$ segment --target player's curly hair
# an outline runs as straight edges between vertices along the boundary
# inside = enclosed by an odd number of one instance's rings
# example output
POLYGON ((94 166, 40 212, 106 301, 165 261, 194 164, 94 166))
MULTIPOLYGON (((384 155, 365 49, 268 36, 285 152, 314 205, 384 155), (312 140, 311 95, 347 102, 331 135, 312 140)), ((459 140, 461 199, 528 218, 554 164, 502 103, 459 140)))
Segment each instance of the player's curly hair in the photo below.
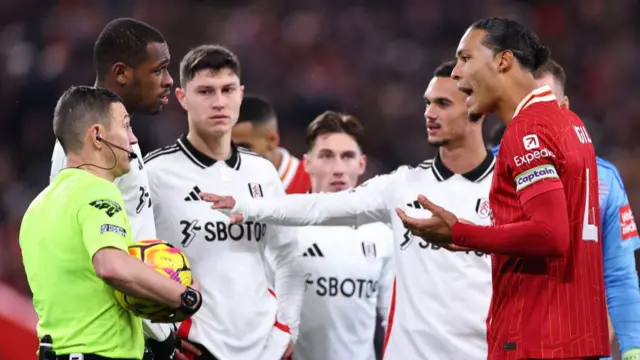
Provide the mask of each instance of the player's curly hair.
POLYGON ((525 26, 517 21, 503 17, 492 17, 480 20, 472 24, 470 28, 486 30, 487 34, 483 42, 485 46, 493 50, 495 55, 503 51, 511 51, 522 67, 531 71, 535 70, 547 62, 550 56, 550 50, 539 42, 538 36, 525 26))
POLYGON ((317 117, 308 125, 305 140, 309 152, 313 148, 318 137, 325 134, 344 133, 352 137, 361 148, 364 138, 364 128, 357 118, 348 114, 331 111, 326 111, 317 117))
POLYGON ((122 62, 128 66, 134 68, 144 62, 147 58, 147 45, 150 43, 166 43, 163 35, 155 28, 143 22, 129 18, 118 18, 108 23, 104 28, 98 37, 94 45, 94 50, 93 57, 96 74, 99 81, 103 81, 112 65, 117 62, 122 62))

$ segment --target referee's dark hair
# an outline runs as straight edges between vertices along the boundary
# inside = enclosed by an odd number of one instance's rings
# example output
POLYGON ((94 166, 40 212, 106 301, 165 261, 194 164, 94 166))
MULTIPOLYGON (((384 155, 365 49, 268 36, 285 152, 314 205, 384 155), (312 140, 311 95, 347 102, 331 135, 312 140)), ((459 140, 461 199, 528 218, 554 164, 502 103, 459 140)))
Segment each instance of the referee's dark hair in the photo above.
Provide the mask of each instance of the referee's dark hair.
POLYGON ((510 51, 524 69, 531 71, 535 70, 547 62, 550 56, 550 50, 539 42, 538 36, 525 26, 517 21, 503 17, 492 17, 480 20, 471 25, 471 29, 481 29, 486 31, 486 35, 483 41, 484 45, 493 51, 494 55, 504 51, 510 51))
POLYGON ((97 87, 83 86, 74 86, 65 91, 58 101, 54 111, 53 124, 54 135, 60 143, 65 153, 65 154, 77 152, 81 150, 84 144, 83 138, 85 133, 88 128, 97 123, 101 124, 108 128, 111 123, 111 104, 116 103, 122 103, 122 99, 107 89, 97 87))
POLYGON ((103 81, 114 63, 121 62, 130 67, 135 68, 147 59, 147 45, 150 43, 166 43, 163 35, 155 28, 143 22, 129 18, 119 18, 112 21, 106 25, 98 37, 94 45, 94 50, 93 57, 98 81, 103 81))
POLYGON ((255 125, 264 124, 276 120, 276 113, 269 101, 262 97, 254 94, 245 94, 243 98, 239 113, 238 123, 249 122, 255 125))
POLYGON ((344 133, 352 137, 361 149, 364 138, 364 128, 357 118, 348 114, 331 111, 325 111, 325 112, 316 117, 308 126, 305 139, 308 151, 309 151, 313 148, 318 137, 325 134, 344 133))
POLYGON ((180 62, 180 84, 183 89, 188 82, 192 80, 199 71, 206 70, 218 71, 224 69, 229 69, 240 78, 241 72, 240 63, 236 55, 228 49, 219 45, 201 45, 188 52, 180 62))

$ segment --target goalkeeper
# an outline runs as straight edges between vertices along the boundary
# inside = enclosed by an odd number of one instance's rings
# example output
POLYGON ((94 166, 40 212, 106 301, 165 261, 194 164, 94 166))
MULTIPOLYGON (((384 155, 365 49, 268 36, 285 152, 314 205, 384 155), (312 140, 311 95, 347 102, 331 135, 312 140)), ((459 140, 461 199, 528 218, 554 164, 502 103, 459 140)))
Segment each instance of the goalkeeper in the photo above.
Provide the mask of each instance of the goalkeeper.
POLYGON ((135 297, 152 300, 176 309, 172 322, 187 318, 199 309, 202 300, 199 292, 161 275, 126 253, 131 240, 131 232, 121 195, 113 180, 129 171, 132 145, 137 142, 129 124, 129 116, 119 97, 105 89, 82 86, 71 88, 62 95, 55 109, 53 125, 55 136, 64 149, 68 166, 55 177, 49 186, 34 199, 24 216, 20 231, 20 244, 25 268, 39 322, 37 328, 38 336, 51 335, 54 349, 59 359, 80 358, 85 360, 110 359, 143 359, 144 343, 141 320, 117 304, 114 295, 114 288, 135 297))

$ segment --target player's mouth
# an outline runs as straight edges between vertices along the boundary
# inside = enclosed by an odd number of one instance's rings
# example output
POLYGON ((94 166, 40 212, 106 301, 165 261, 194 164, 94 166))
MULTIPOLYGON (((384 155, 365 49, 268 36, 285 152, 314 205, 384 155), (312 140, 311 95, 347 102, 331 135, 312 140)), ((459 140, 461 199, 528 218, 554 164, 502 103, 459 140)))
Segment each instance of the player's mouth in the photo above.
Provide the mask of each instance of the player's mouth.
POLYGON ((215 115, 209 116, 208 119, 209 120, 214 124, 217 125, 225 124, 228 122, 229 118, 229 116, 222 114, 217 114, 215 115))
POLYGON ((436 123, 427 123, 427 131, 428 135, 434 135, 441 129, 441 125, 436 123))
POLYGON ((341 191, 341 190, 345 190, 347 187, 347 183, 343 181, 334 181, 330 183, 330 186, 336 190, 341 191))
POLYGON ((463 86, 459 86, 458 88, 459 90, 467 95, 466 104, 469 105, 473 98, 473 96, 474 92, 472 88, 463 86))
POLYGON ((163 93, 165 94, 160 95, 160 101, 163 105, 167 105, 169 101, 169 96, 170 92, 163 93))

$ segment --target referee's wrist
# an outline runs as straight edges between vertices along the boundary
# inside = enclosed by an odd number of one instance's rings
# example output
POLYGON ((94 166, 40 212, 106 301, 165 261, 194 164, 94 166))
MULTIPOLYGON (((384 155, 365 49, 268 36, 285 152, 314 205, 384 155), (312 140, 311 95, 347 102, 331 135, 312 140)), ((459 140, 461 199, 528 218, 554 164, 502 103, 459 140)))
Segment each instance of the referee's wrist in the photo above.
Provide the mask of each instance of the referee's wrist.
POLYGON ((182 313, 188 316, 192 315, 199 310, 202 304, 202 297, 200 292, 192 287, 186 286, 180 297, 180 305, 177 310, 182 313))

